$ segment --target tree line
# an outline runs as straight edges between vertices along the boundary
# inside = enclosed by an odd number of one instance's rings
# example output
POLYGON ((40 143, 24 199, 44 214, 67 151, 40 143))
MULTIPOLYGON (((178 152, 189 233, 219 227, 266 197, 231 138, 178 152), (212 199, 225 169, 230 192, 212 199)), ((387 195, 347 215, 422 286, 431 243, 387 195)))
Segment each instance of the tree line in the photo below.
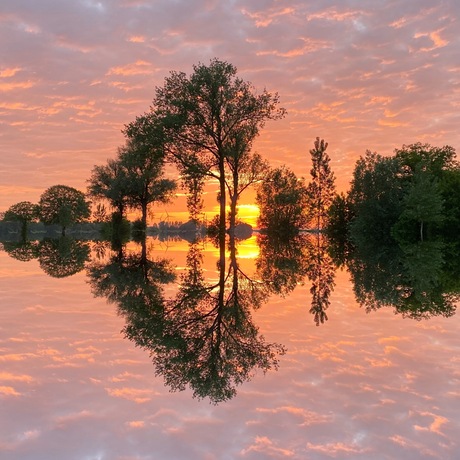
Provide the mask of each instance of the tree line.
POLYGON ((256 186, 256 201, 260 210, 259 225, 267 234, 291 237, 303 229, 324 231, 330 236, 343 242, 362 245, 369 236, 380 241, 416 239, 423 240, 439 233, 453 235, 458 230, 459 216, 458 192, 460 188, 459 168, 453 147, 433 147, 427 144, 404 145, 390 157, 368 152, 356 162, 350 189, 347 193, 337 194, 326 141, 317 137, 310 152, 312 166, 308 183, 285 166, 274 168, 253 149, 253 143, 267 121, 283 119, 287 111, 279 105, 279 95, 265 90, 258 93, 252 84, 238 77, 236 68, 230 63, 214 59, 207 65, 197 64, 190 75, 173 71, 156 90, 150 109, 124 127, 125 144, 118 148, 116 157, 94 167, 89 178, 86 194, 66 185, 52 186, 43 193, 37 205, 26 201, 12 205, 4 214, 4 220, 21 220, 24 232, 28 223, 39 219, 46 224, 61 224, 63 235, 69 225, 90 219, 91 212, 95 221, 111 220, 115 224, 125 221, 128 210, 137 210, 142 214, 137 226, 142 231, 146 229, 149 207, 154 203, 168 203, 179 185, 187 190, 187 205, 191 221, 199 225, 203 210, 203 191, 207 179, 218 182, 219 213, 213 221, 219 239, 224 242, 227 232, 232 236, 238 220, 237 206, 242 193, 250 186, 256 186), (165 178, 165 164, 172 164, 177 168, 179 181, 165 178))

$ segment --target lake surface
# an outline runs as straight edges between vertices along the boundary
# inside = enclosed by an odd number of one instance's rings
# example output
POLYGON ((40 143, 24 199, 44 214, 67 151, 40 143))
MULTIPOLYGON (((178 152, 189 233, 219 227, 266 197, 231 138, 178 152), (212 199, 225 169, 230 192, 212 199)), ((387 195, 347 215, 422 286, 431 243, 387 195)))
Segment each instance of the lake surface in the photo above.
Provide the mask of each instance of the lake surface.
MULTIPOLYGON (((457 313, 450 317, 437 316, 419 321, 396 314, 390 305, 368 313, 356 301, 349 273, 343 269, 336 272, 327 310, 328 320, 317 326, 311 312, 311 282, 305 278, 286 296, 266 295, 258 308, 251 311, 251 324, 258 328, 258 339, 284 347, 286 352, 277 354, 278 365, 264 372, 256 364, 242 383, 234 387, 237 393, 215 404, 207 397, 197 398, 189 384, 183 391, 171 392, 171 385, 165 385, 165 378, 152 363, 155 357, 126 337, 126 325, 135 321, 116 301, 108 302, 106 295, 94 296, 95 284, 90 282, 88 267, 94 262, 86 261, 84 270, 70 276, 52 277, 45 273, 43 260, 19 261, 0 250, 0 458, 5 460, 94 459, 140 460, 151 459, 206 460, 255 459, 460 459, 460 319, 457 313)), ((148 259, 170 259, 176 275, 184 274, 189 248, 187 242, 148 240, 148 259)), ((259 250, 255 236, 238 245, 238 263, 243 273, 255 278, 259 250)), ((220 277, 217 269, 218 251, 209 243, 202 245, 201 272, 210 285, 220 277)), ((162 294, 167 298, 177 295, 177 282, 162 285, 162 294)), ((139 254, 140 247, 131 242, 124 254, 139 254)), ((101 267, 107 255, 95 263, 101 267)))

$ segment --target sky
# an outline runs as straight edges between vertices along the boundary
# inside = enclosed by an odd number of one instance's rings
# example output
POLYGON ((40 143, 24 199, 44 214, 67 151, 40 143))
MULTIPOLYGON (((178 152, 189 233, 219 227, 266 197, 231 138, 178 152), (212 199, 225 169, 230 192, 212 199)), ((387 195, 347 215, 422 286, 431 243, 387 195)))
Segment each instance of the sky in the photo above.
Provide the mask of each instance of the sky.
POLYGON ((62 184, 85 190, 92 168, 115 156, 124 139, 121 131, 125 125, 149 109, 155 90, 173 70, 191 73, 194 64, 207 63, 216 58, 230 62, 237 67, 239 76, 253 83, 255 90, 277 92, 287 113, 285 119, 267 123, 255 145, 255 150, 276 166, 284 164, 308 180, 310 165, 309 150, 317 136, 326 140, 339 192, 347 190, 356 160, 368 149, 387 156, 404 144, 419 142, 460 147, 460 3, 455 0, 305 0, 301 1, 261 0, 0 0, 0 212, 22 200, 38 202, 41 193, 51 185, 62 184))

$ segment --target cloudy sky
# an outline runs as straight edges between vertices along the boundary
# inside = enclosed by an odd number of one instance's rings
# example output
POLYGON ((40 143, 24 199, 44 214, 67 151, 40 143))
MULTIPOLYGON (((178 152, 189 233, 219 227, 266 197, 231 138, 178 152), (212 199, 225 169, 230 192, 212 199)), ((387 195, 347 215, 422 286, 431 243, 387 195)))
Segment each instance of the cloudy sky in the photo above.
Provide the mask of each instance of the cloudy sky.
POLYGON ((255 148, 274 165, 285 163, 300 175, 309 176, 309 151, 316 136, 326 139, 340 190, 347 189, 354 163, 368 149, 387 155, 402 145, 420 141, 436 145, 460 146, 460 40, 459 29, 460 3, 455 0, 221 0, 1 0, 0 7, 0 211, 21 200, 37 201, 46 187, 61 183, 84 190, 92 167, 115 155, 117 147, 124 143, 121 131, 124 125, 149 108, 154 92, 171 70, 190 72, 193 65, 216 57, 234 64, 243 78, 252 82, 256 88, 278 92, 288 115, 284 120, 267 124, 255 148))

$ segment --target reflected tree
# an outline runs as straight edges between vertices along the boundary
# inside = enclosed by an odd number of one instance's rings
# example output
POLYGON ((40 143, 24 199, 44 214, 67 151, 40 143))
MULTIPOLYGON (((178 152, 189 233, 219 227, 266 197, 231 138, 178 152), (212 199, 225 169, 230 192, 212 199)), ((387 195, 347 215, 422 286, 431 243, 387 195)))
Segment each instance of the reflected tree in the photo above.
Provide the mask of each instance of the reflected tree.
POLYGON ((79 241, 67 236, 62 236, 57 239, 45 239, 38 244, 38 258, 40 266, 45 273, 52 277, 58 278, 62 278, 70 276, 82 271, 85 267, 85 263, 89 260, 90 250, 88 242, 79 241))
POLYGON ((3 248, 8 255, 13 258, 20 261, 25 262, 38 258, 39 252, 39 242, 37 241, 5 242, 2 242, 3 248))
POLYGON ((281 345, 267 343, 252 320, 251 311, 259 307, 269 294, 265 284, 246 275, 239 267, 235 245, 230 246, 228 266, 224 247, 220 247, 217 279, 206 279, 203 267, 203 252, 198 241, 190 243, 186 268, 180 277, 177 291, 174 296, 166 298, 164 285, 174 280, 174 273, 168 261, 163 260, 149 261, 144 245, 141 254, 128 256, 123 253, 115 255, 105 264, 99 262, 89 267, 88 272, 93 293, 115 303, 126 321, 123 334, 138 346, 149 352, 157 375, 161 375, 172 391, 183 390, 187 387, 191 388, 195 397, 208 399, 215 404, 232 398, 236 393, 236 387, 250 378, 255 368, 264 371, 278 366, 277 356, 285 351, 281 345))
POLYGON ((422 241, 401 246, 395 245, 374 245, 373 249, 369 250, 370 244, 358 249, 348 263, 348 267, 352 277, 356 297, 359 304, 369 312, 384 307, 393 307, 395 311, 405 317, 419 320, 437 316, 451 317, 456 311, 455 303, 460 299, 459 290, 446 285, 445 245, 441 242, 422 241))
POLYGON ((260 251, 256 264, 258 276, 261 278, 271 292, 275 294, 284 296, 294 290, 297 285, 301 284, 308 271, 308 267, 306 254, 307 242, 307 235, 303 234, 298 234, 291 238, 280 237, 276 234, 270 235, 258 234, 258 243, 260 251))
POLYGON ((284 348, 277 344, 267 343, 252 320, 251 311, 260 306, 268 294, 263 283, 250 278, 240 269, 237 259, 235 246, 231 244, 228 270, 219 263, 219 277, 213 282, 205 281, 201 267, 202 254, 193 243, 189 251, 186 271, 181 278, 181 284, 176 297, 168 302, 167 321, 167 342, 152 355, 158 373, 164 376, 166 382, 174 390, 182 390, 188 385, 192 388, 194 395, 199 398, 208 397, 212 403, 218 403, 232 398, 236 393, 236 387, 251 377, 254 369, 260 369, 264 372, 278 365, 277 355, 284 353, 284 348))
POLYGON ((312 296, 310 312, 314 317, 315 324, 318 326, 328 320, 326 311, 330 305, 329 297, 335 286, 334 280, 335 276, 335 265, 328 251, 328 242, 326 237, 318 231, 314 234, 309 235, 308 248, 308 265, 307 276, 311 283, 310 292, 312 296))
POLYGON ((122 309, 121 304, 127 304, 131 305, 137 302, 143 304, 151 296, 157 299, 161 298, 161 286, 173 282, 175 278, 174 270, 169 259, 162 258, 151 260, 148 256, 147 240, 143 238, 140 242, 141 252, 126 254, 124 246, 120 246, 117 251, 113 252, 106 263, 101 257, 86 267, 89 281, 93 294, 98 297, 106 297, 109 302, 116 304, 122 309))

